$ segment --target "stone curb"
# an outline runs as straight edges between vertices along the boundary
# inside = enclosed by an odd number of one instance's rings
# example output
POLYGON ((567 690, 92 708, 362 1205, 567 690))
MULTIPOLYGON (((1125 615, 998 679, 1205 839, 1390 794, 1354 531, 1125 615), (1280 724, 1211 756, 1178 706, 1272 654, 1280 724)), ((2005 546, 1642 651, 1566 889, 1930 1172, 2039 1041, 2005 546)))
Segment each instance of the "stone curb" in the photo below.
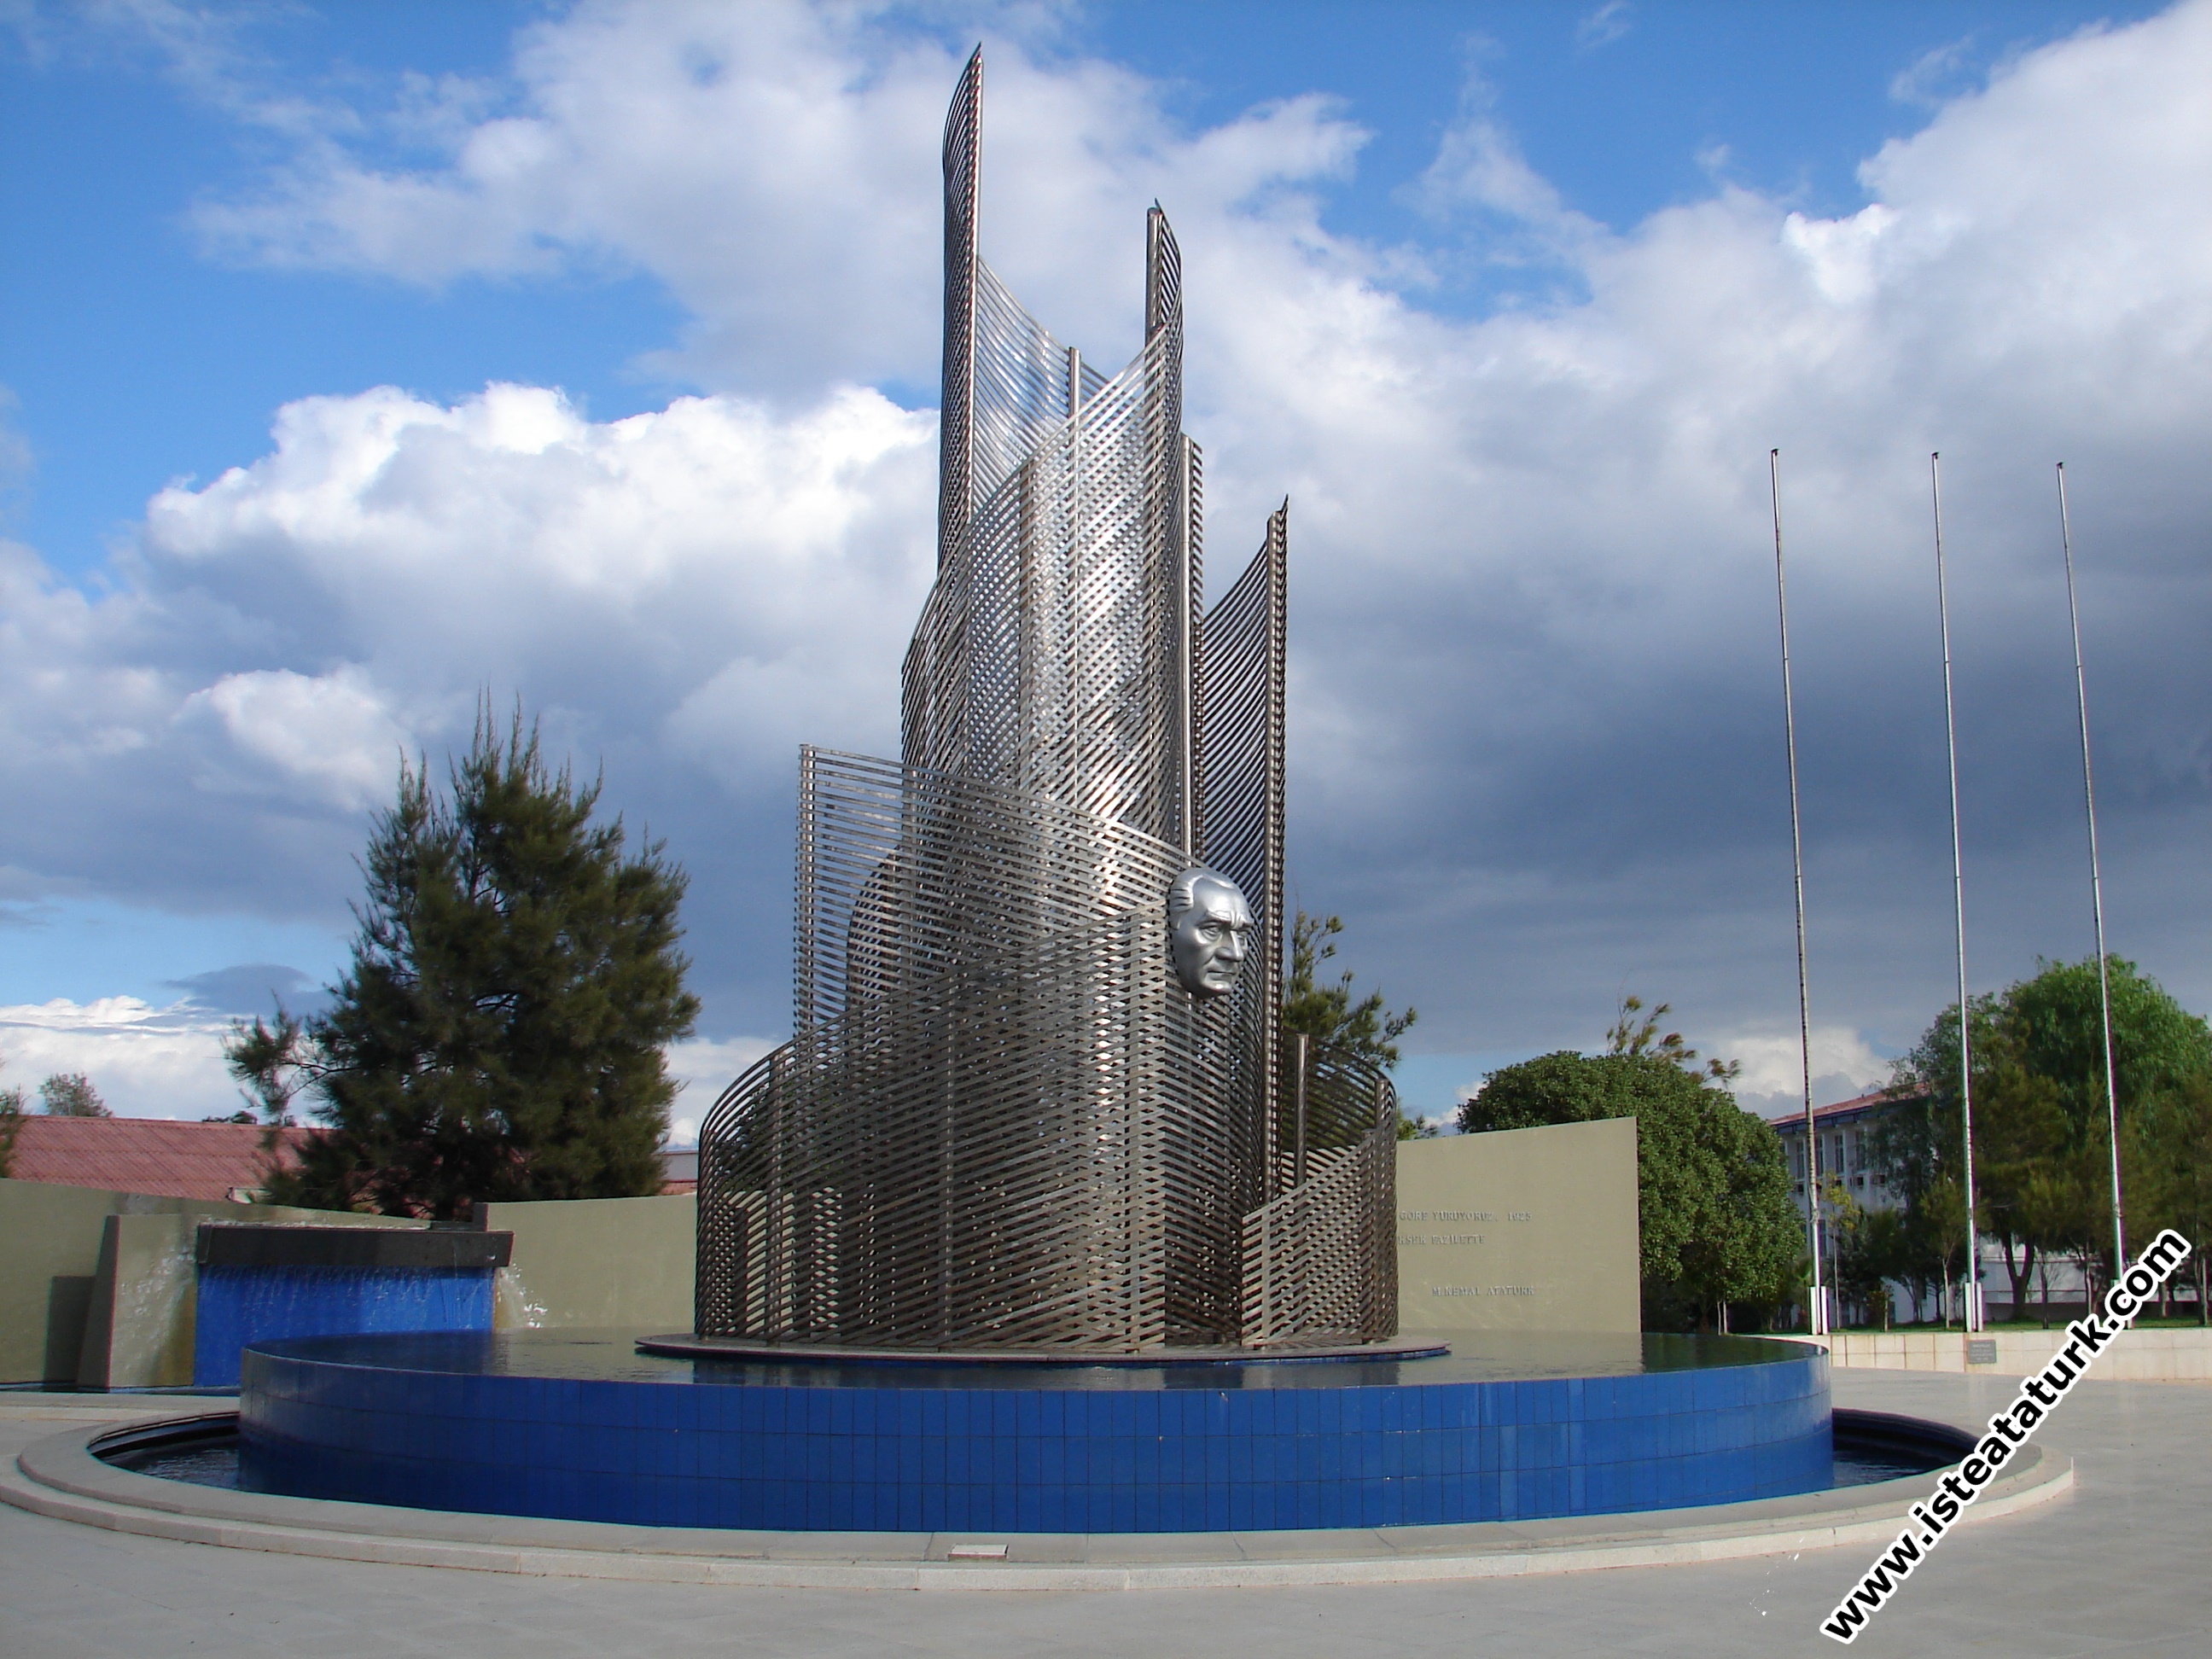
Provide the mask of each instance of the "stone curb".
MULTIPOLYGON (((1890 1541, 1931 1483, 1924 1475, 1826 1493, 1648 1514, 1443 1526, 1209 1534, 1004 1534, 1009 1560, 947 1560, 947 1552, 972 1535, 775 1533, 655 1528, 413 1510, 238 1492, 187 1485, 115 1468, 90 1455, 88 1443, 112 1428, 112 1413, 106 1421, 40 1440, 0 1473, 0 1500, 40 1516, 137 1534, 274 1553, 533 1576, 785 1588, 967 1591, 1255 1588, 1475 1579, 1714 1561, 1890 1541)), ((2075 1483, 2071 1460, 2033 1445, 1967 1511, 1970 1521, 1992 1519, 2057 1498, 2075 1483)))
POLYGON ((25 1392, 0 1392, 0 1421, 44 1421, 62 1422, 99 1420, 115 1423, 157 1419, 237 1409, 235 1395, 152 1395, 122 1393, 25 1392))

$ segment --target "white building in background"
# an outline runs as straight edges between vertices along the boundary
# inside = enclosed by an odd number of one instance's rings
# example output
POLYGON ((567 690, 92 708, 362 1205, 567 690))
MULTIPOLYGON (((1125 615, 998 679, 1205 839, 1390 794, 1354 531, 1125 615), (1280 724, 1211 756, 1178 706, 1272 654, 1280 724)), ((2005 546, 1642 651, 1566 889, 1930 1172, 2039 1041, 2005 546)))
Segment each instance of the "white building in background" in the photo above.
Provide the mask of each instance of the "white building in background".
MULTIPOLYGON (((1818 1139, 1818 1162, 1823 1178, 1839 1178, 1847 1194, 1862 1208, 1872 1212, 1902 1209, 1906 1197, 1875 1152, 1881 1117, 1914 1101, 1876 1091, 1814 1109, 1814 1132, 1818 1139)), ((2034 1317, 2039 1303, 2047 1299, 2056 1310, 2081 1300, 2083 1279, 2080 1264, 2068 1257, 2038 1261, 2035 1275, 2027 1288, 2024 1316, 2034 1317)), ((1981 1277, 1987 1316, 1992 1320, 2012 1319, 2011 1282, 2003 1247, 1986 1234, 1980 1240, 1981 1277)), ((1790 1166, 1793 1201, 1802 1217, 1806 1212, 1806 1124, 1801 1109, 1767 1120, 1784 1143, 1790 1166)), ((1912 1299, 1901 1285, 1891 1284, 1892 1321, 1903 1323, 1912 1316, 1912 1299)), ((1923 1305, 1923 1316, 1931 1316, 1932 1310, 1923 1305)))
MULTIPOLYGON (((1905 1194, 1888 1185, 1887 1172, 1873 1155, 1875 1131, 1881 1116, 1906 1102, 1878 1091, 1814 1109, 1814 1128, 1818 1139, 1819 1167, 1825 1176, 1840 1176, 1851 1199, 1868 1211, 1892 1210, 1903 1206, 1905 1194)), ((1802 1216, 1806 1211, 1806 1125, 1802 1110, 1768 1120, 1784 1143, 1790 1161, 1793 1197, 1802 1216)))

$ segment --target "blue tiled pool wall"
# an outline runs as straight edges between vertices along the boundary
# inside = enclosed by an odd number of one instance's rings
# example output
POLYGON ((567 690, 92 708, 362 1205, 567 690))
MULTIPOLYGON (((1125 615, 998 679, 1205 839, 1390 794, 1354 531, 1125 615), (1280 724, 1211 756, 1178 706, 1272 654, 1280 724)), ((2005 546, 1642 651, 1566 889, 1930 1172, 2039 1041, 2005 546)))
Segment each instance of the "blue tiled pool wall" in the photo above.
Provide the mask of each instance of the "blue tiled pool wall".
POLYGON ((667 1386, 660 1383, 380 1370, 257 1352, 247 1355, 241 1410, 241 1483, 263 1491, 433 1508, 650 1524, 787 1529, 1097 1533, 1318 1528, 1518 1519, 1704 1504, 1823 1489, 1832 1481, 1827 1357, 1819 1353, 1762 1364, 1580 1379, 1237 1391, 667 1386))
POLYGON ((232 1387, 240 1384, 240 1350, 250 1343, 287 1337, 374 1332, 484 1331, 493 1329, 494 1274, 490 1269, 462 1269, 227 1267, 203 1265, 198 1269, 193 1382, 198 1387, 232 1387))

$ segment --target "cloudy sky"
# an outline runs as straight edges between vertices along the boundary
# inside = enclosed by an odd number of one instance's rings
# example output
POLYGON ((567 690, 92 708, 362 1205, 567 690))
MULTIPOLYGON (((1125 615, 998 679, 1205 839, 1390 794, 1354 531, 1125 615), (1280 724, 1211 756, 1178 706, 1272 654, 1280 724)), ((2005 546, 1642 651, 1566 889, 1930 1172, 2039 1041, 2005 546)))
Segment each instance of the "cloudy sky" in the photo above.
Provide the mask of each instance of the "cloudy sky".
POLYGON ((1346 919, 1345 962, 1422 1016, 1402 1081, 1430 1112, 1501 1060, 1596 1040, 1624 992, 1670 1000, 1693 1043, 1742 1059, 1758 1104, 1794 1088, 1796 1005, 1766 453, 1781 448, 1803 767, 1815 1070, 1830 1097, 1873 1084, 1948 999, 1953 921, 1927 457, 1945 456, 1972 978, 1988 988, 2091 945, 2073 693, 2051 465, 2071 483, 2112 942, 2197 1009, 2212 1006, 2207 783, 2212 783, 2212 3, 1215 5, 112 4, 0 4, 0 1084, 81 1068, 121 1110, 190 1118, 232 1106, 216 1042, 229 1017, 312 996, 342 968, 365 827, 407 751, 443 760, 483 691, 542 714, 549 738, 688 867, 702 1038, 676 1058, 697 1098, 786 1030, 794 747, 896 750, 896 667, 933 562, 939 127, 961 59, 987 43, 984 252, 1039 317, 1103 365, 1138 344, 1144 207, 1164 204, 1187 256, 1189 428, 1206 447, 1214 565, 1230 569, 1285 492, 1292 507, 1291 859, 1298 902, 1346 919))

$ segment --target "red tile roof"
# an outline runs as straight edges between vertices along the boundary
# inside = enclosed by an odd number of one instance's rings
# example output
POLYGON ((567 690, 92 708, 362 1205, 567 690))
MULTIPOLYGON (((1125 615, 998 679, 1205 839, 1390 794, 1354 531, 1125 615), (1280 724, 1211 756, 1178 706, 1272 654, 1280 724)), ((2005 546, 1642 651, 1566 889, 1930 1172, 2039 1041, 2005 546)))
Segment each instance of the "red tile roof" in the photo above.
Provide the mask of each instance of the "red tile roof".
MULTIPOLYGON (((1897 1103, 1901 1098, 1917 1098, 1911 1096, 1902 1097, 1892 1095, 1886 1090, 1879 1090, 1848 1099, 1814 1107, 1815 1124, 1833 1115, 1858 1113, 1868 1109, 1897 1103)), ((1802 1126, 1804 1115, 1802 1107, 1796 1107, 1766 1120, 1777 1130, 1802 1126)))
MULTIPOLYGON (((93 1118, 27 1115, 21 1121, 8 1175, 15 1179, 206 1201, 228 1200, 234 1189, 258 1190, 264 1181, 264 1131, 259 1126, 124 1118, 93 1118)), ((280 1132, 279 1159, 295 1163, 299 1145, 319 1130, 290 1127, 280 1132)))
POLYGON ((695 1194, 697 1186, 698 1153, 696 1149, 665 1146, 659 1152, 663 1170, 663 1179, 659 1190, 661 1196, 695 1194))

